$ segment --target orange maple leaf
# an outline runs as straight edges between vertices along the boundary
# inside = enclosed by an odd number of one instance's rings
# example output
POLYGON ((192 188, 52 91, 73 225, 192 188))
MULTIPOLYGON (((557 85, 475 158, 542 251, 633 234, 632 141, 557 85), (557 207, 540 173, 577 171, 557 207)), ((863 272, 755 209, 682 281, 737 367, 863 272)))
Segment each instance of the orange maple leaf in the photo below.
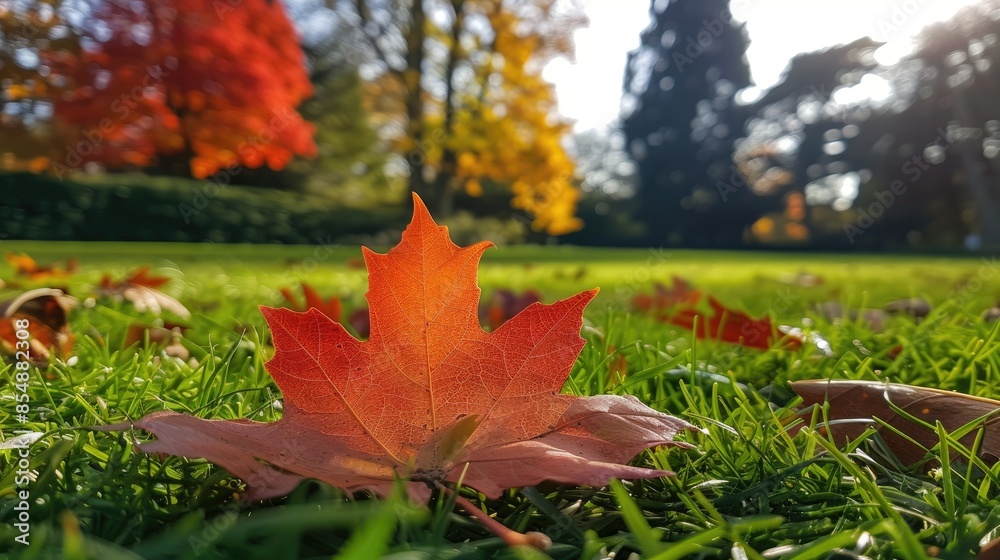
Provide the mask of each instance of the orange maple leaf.
MULTIPOLYGON (((368 489, 387 495, 397 478, 403 478, 412 499, 426 503, 433 488, 463 476, 464 483, 495 499, 505 489, 545 481, 603 486, 612 478, 652 478, 673 474, 624 464, 645 448, 661 445, 686 445, 673 440, 678 431, 692 428, 686 422, 651 409, 633 397, 610 396, 578 397, 559 393, 585 341, 580 336, 583 309, 598 291, 591 290, 550 305, 534 304, 489 334, 478 323, 476 275, 480 258, 491 242, 460 248, 450 241, 446 228, 437 225, 416 196, 414 215, 399 244, 385 255, 363 250, 369 274, 371 337, 362 343, 318 310, 303 312, 261 307, 272 331, 276 352, 266 366, 284 395, 284 417, 275 422, 208 420, 168 411, 153 413, 134 424, 158 437, 138 447, 145 452, 207 458, 245 480, 248 500, 283 496, 305 477, 316 478, 349 491, 368 489)), ((124 423, 104 429, 125 429, 124 423)))

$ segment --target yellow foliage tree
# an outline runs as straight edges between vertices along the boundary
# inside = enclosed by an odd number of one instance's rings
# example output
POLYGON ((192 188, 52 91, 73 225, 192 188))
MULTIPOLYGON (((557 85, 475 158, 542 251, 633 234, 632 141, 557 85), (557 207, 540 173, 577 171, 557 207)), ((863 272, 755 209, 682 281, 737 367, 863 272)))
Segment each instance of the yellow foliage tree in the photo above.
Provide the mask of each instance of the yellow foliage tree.
MULTIPOLYGON (((543 37, 526 29, 515 11, 495 10, 489 19, 494 32, 492 67, 482 73, 487 77, 482 86, 485 103, 469 103, 461 113, 446 146, 457 154, 456 177, 470 194, 477 195, 483 178, 509 184, 513 195, 512 206, 533 215, 533 228, 556 236, 578 230, 582 224, 575 214, 579 193, 574 183, 574 165, 562 145, 562 137, 570 131, 570 125, 556 120, 556 104, 552 86, 541 77, 540 64, 533 64, 538 53, 543 52, 543 37), (503 80, 490 80, 491 75, 499 75, 503 80)), ((552 10, 552 3, 547 3, 545 10, 552 10)))
POLYGON ((481 195, 484 182, 505 186, 512 194, 511 206, 530 215, 533 229, 559 236, 579 229, 582 224, 575 216, 579 193, 574 180, 575 167, 561 143, 571 126, 558 118, 554 89, 540 74, 546 62, 558 56, 573 56, 572 32, 586 22, 578 7, 558 0, 452 0, 438 3, 412 2, 405 21, 396 21, 392 30, 372 24, 377 20, 365 2, 358 13, 374 33, 371 44, 384 70, 371 87, 371 107, 381 114, 377 119, 396 131, 396 149, 407 156, 410 186, 442 214, 451 212, 453 195, 461 189, 473 196, 481 195), (384 44, 406 45, 398 52, 385 51, 384 44), (396 33, 396 40, 384 40, 396 33))
POLYGON ((58 0, 30 0, 25 2, 0 3, 0 67, 3 77, 0 81, 0 170, 41 172, 48 168, 52 158, 57 152, 51 119, 53 98, 60 94, 64 78, 54 73, 45 57, 51 53, 79 51, 79 41, 60 17, 58 0))

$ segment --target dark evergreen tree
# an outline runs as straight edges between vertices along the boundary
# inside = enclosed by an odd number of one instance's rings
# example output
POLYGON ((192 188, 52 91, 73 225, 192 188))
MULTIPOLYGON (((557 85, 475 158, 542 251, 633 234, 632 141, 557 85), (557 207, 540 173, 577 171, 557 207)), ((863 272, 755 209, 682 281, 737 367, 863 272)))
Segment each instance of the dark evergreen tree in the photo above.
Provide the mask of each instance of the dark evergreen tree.
POLYGON ((732 19, 728 0, 653 0, 650 10, 652 22, 642 35, 640 49, 630 53, 625 75, 623 105, 624 129, 631 153, 639 165, 640 187, 637 193, 637 216, 646 227, 646 244, 703 247, 734 246, 743 244, 745 231, 760 214, 761 200, 743 187, 732 161, 734 142, 742 133, 746 115, 734 102, 737 91, 751 84, 745 54, 749 42, 743 24, 732 19))
POLYGON ((834 93, 857 85, 877 67, 873 55, 879 44, 866 37, 847 44, 796 56, 782 75, 782 80, 746 109, 751 115, 745 127, 746 136, 737 142, 734 158, 742 172, 747 188, 759 197, 772 200, 775 204, 765 216, 771 219, 771 230, 763 237, 755 231, 755 240, 778 242, 794 240, 822 244, 847 245, 837 213, 851 198, 849 191, 858 185, 863 164, 852 151, 861 124, 870 121, 873 112, 868 103, 840 104, 834 98, 834 93))
POLYGON ((861 149, 872 155, 873 165, 880 165, 884 176, 883 185, 869 185, 858 202, 858 212, 886 197, 885 185, 899 180, 906 190, 870 228, 876 236, 917 239, 922 243, 935 246, 960 244, 968 234, 977 234, 986 247, 1000 247, 1000 108, 996 101, 1000 93, 1000 20, 1000 0, 989 0, 963 9, 948 21, 931 25, 921 33, 917 52, 898 66, 900 100, 880 119, 863 128, 861 149))
POLYGON ((962 9, 953 19, 928 26, 919 38, 917 51, 891 67, 877 67, 870 54, 880 45, 866 38, 845 45, 795 57, 780 83, 752 106, 747 137, 738 143, 736 161, 757 160, 751 168, 785 170, 784 192, 802 192, 808 204, 805 221, 814 245, 888 250, 908 246, 956 248, 975 233, 986 247, 1000 246, 1000 110, 995 101, 1000 93, 1000 23, 992 14, 1000 13, 1000 0, 990 0, 962 9), (836 192, 846 175, 853 175, 861 188, 855 199, 838 199, 836 192), (837 93, 858 85, 870 86, 880 80, 888 86, 888 94, 871 98, 872 87, 860 87, 857 95, 837 93))

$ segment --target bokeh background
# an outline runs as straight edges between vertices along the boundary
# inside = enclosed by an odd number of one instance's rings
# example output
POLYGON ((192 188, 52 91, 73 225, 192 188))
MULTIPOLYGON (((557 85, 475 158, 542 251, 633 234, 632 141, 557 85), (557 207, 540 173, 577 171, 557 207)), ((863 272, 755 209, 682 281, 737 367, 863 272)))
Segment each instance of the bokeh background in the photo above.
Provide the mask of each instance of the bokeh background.
POLYGON ((419 193, 460 243, 488 237, 496 242, 706 248, 776 248, 967 252, 1000 248, 1000 102, 1000 0, 732 0, 0 0, 0 239, 326 244, 357 241, 389 243, 409 218, 410 190, 419 193))

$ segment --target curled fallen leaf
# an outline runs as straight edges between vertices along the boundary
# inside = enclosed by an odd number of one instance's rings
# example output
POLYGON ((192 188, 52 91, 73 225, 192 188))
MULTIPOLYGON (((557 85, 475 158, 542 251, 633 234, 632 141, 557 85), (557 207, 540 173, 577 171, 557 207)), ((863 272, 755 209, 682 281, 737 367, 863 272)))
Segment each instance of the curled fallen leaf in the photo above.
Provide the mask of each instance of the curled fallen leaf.
POLYGON ((1000 538, 995 538, 989 541, 982 545, 980 550, 976 557, 977 560, 1000 560, 1000 538))
MULTIPOLYGON (((649 446, 686 445, 673 439, 677 432, 693 428, 690 424, 647 407, 634 397, 611 396, 580 397, 559 393, 585 341, 580 337, 583 309, 596 294, 595 289, 549 305, 535 303, 491 333, 484 332, 478 320, 476 275, 480 257, 492 244, 485 242, 461 249, 450 241, 446 228, 436 225, 419 199, 414 196, 414 217, 397 246, 384 255, 363 249, 369 275, 371 337, 363 343, 316 309, 301 313, 285 309, 261 308, 275 339, 275 356, 265 365, 285 397, 283 418, 271 423, 203 419, 168 411, 154 413, 133 424, 158 438, 138 446, 144 452, 207 458, 247 482, 246 500, 283 496, 305 477, 316 478, 351 492, 366 489, 387 496, 397 478, 402 478, 412 499, 426 503, 433 489, 464 476, 463 483, 494 499, 505 489, 545 481, 602 486, 612 478, 658 478, 671 472, 630 466, 625 463, 649 446)), ((126 429, 125 423, 103 429, 126 429)))
POLYGON ((51 287, 27 291, 12 299, 0 303, 0 347, 7 356, 14 356, 17 351, 24 351, 23 341, 17 337, 19 321, 27 320, 29 361, 38 365, 48 362, 52 355, 66 359, 71 355, 75 338, 71 331, 67 318, 68 312, 78 304, 77 299, 51 287))
POLYGON ((114 282, 109 275, 104 275, 100 281, 99 292, 104 296, 131 302, 139 313, 150 312, 159 316, 164 310, 182 318, 190 318, 191 314, 189 310, 174 298, 163 292, 159 289, 171 280, 167 277, 150 275, 148 267, 143 267, 138 269, 124 279, 114 282))
MULTIPOLYGON (((857 437, 869 427, 876 427, 883 440, 903 465, 912 465, 924 459, 926 450, 938 444, 940 439, 933 426, 938 422, 950 433, 971 422, 983 419, 984 437, 980 455, 991 464, 1000 459, 1000 402, 964 394, 908 385, 867 381, 841 380, 808 380, 790 383, 791 387, 802 398, 805 405, 828 403, 830 424, 822 427, 830 431, 836 443, 842 444, 857 437), (919 444, 915 444, 891 430, 886 429, 875 422, 876 418, 901 432, 919 444), (922 425, 893 410, 888 401, 911 416, 931 426, 922 425)), ((958 439, 962 444, 970 449, 976 436, 976 429, 958 439)))

